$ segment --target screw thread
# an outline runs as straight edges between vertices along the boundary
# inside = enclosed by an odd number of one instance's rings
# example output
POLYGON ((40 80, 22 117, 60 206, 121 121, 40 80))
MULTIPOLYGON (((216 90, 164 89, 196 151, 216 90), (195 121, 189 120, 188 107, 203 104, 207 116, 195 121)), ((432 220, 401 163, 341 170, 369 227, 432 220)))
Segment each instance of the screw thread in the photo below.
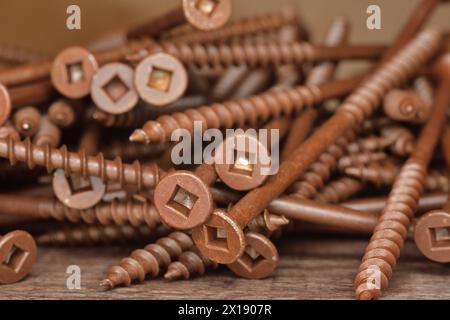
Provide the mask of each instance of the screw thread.
POLYGON ((346 174, 352 177, 357 178, 365 182, 369 182, 379 186, 392 184, 397 175, 399 171, 399 167, 390 162, 383 162, 383 164, 378 162, 374 162, 364 166, 363 165, 356 167, 349 167, 344 170, 345 174, 346 174))
POLYGON ((383 150, 392 143, 390 138, 381 137, 372 135, 366 138, 361 138, 351 143, 347 147, 347 151, 352 154, 357 154, 361 153, 374 152, 382 151, 383 150))
POLYGON ((315 200, 320 202, 331 203, 339 203, 348 199, 363 189, 364 183, 356 179, 348 177, 343 177, 329 183, 316 195, 315 200))
POLYGON ((352 154, 341 157, 338 162, 338 167, 340 170, 344 170, 349 167, 356 166, 365 165, 370 163, 379 161, 384 160, 387 158, 387 154, 383 152, 366 152, 368 153, 352 154))
POLYGON ((82 151, 76 153, 67 151, 67 147, 63 146, 58 149, 52 148, 48 146, 37 146, 32 144, 28 138, 22 142, 17 142, 12 139, 0 139, 0 157, 9 159, 10 163, 14 164, 19 161, 25 162, 31 170, 34 166, 44 166, 50 173, 55 169, 63 169, 67 175, 74 173, 84 176, 97 176, 106 182, 117 182, 121 185, 129 184, 137 186, 140 191, 143 187, 153 188, 159 180, 160 171, 156 164, 142 166, 140 162, 136 161, 131 164, 124 164, 119 157, 114 160, 105 160, 102 152, 95 156, 88 156, 82 151))
POLYGON ((417 205, 426 177, 426 170, 424 164, 411 158, 404 166, 394 184, 390 195, 376 228, 374 229, 372 237, 364 255, 357 275, 355 279, 356 299, 365 299, 376 298, 381 295, 381 290, 387 287, 401 249, 407 236, 409 223, 414 214, 414 209, 417 205), (373 278, 378 277, 379 282, 373 278))
POLYGON ((415 142, 415 138, 413 133, 408 129, 403 127, 397 126, 392 126, 394 127, 389 127, 382 129, 381 134, 386 140, 390 142, 390 149, 395 155, 402 156, 406 156, 410 155, 414 148, 415 142))
POLYGON ((164 277, 166 280, 171 281, 176 280, 181 278, 188 279, 194 275, 202 275, 209 269, 216 269, 219 265, 215 262, 214 262, 202 254, 200 252, 196 247, 193 247, 192 250, 186 251, 179 256, 178 261, 175 261, 169 264, 168 269, 164 277))
POLYGON ((33 63, 43 61, 49 58, 46 54, 27 48, 5 45, 0 45, 0 61, 4 61, 8 63, 14 64, 18 64, 33 63))
POLYGON ((251 221, 247 226, 250 231, 264 234, 269 235, 278 230, 285 225, 289 224, 289 220, 285 217, 280 215, 270 213, 267 209, 263 213, 259 215, 251 221))
POLYGON ((118 264, 109 268, 107 272, 107 277, 99 285, 105 289, 111 289, 122 284, 128 286, 133 282, 138 280, 142 283, 148 274, 153 278, 159 274, 161 269, 167 268, 172 261, 180 256, 181 253, 192 248, 193 242, 190 236, 182 232, 176 231, 165 237, 161 238, 154 243, 149 244, 143 249, 138 249, 132 252, 130 256, 122 259, 118 264))
POLYGON ((436 191, 449 192, 450 190, 450 183, 448 175, 437 170, 430 170, 426 179, 425 185, 425 189, 428 191, 436 191))

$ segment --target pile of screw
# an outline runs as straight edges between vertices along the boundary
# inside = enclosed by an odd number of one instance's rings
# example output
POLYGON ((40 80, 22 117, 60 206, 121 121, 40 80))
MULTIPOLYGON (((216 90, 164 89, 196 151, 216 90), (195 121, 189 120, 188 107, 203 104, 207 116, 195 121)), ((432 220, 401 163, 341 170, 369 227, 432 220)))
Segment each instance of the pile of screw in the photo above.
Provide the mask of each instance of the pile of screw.
MULTIPOLYGON (((445 127, 447 108, 450 104, 450 57, 446 38, 437 30, 419 31, 440 1, 422 0, 392 45, 348 45, 349 23, 340 16, 332 21, 322 44, 309 43, 308 33, 295 7, 230 22, 231 5, 229 0, 183 0, 179 7, 140 26, 103 37, 88 48, 68 47, 53 58, 28 50, 6 47, 0 49, 0 158, 1 187, 0 214, 2 230, 13 230, 18 224, 35 236, 17 230, 0 237, 0 283, 13 283, 25 277, 36 259, 36 243, 40 246, 90 246, 151 242, 109 268, 100 284, 105 290, 163 275, 166 280, 184 279, 205 274, 224 264, 238 276, 253 279, 269 278, 276 271, 280 255, 270 238, 297 233, 372 235, 355 279, 356 299, 375 299, 386 289, 405 240, 410 236, 427 259, 443 263, 450 263, 450 203, 446 202, 450 186, 447 168, 450 164, 450 127, 445 127), (205 162, 199 165, 175 165, 170 158, 175 146, 170 137, 179 128, 194 135, 194 122, 201 122, 202 129, 265 129, 279 132, 278 147, 281 151, 279 170, 273 175, 261 175, 262 162, 251 163, 248 152, 226 164, 205 162), (373 65, 364 74, 336 79, 336 70, 343 60, 366 59, 373 65), (57 220, 49 230, 49 220, 57 220)), ((237 134, 225 140, 215 153, 238 152, 237 134)), ((267 149, 256 136, 242 132, 244 140, 267 149)))

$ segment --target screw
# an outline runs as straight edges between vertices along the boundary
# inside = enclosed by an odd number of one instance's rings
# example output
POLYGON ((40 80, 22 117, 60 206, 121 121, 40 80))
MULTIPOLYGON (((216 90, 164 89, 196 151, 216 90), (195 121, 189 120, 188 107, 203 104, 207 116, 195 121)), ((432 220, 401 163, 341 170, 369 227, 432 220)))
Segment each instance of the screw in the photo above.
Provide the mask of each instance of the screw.
POLYGON ((223 101, 231 96, 232 92, 236 89, 237 86, 248 73, 249 72, 248 67, 244 65, 238 66, 232 66, 228 67, 224 73, 216 82, 210 94, 211 100, 216 101, 223 101))
POLYGON ((381 137, 372 135, 366 138, 361 138, 351 143, 347 147, 347 151, 351 154, 355 154, 369 152, 375 152, 384 150, 388 146, 394 142, 388 137, 381 137))
POLYGON ((214 208, 214 203, 209 188, 218 178, 213 166, 205 163, 197 167, 195 172, 183 170, 179 170, 169 173, 159 181, 154 192, 154 204, 163 221, 168 225, 174 228, 184 230, 191 229, 204 223, 211 213, 214 208))
POLYGON ((185 251, 180 255, 177 261, 170 263, 164 276, 165 279, 169 281, 173 281, 181 278, 188 279, 193 275, 202 275, 209 269, 216 269, 219 265, 201 254, 195 246, 190 249, 192 250, 185 251))
POLYGON ((450 232, 450 222, 449 203, 447 203, 442 210, 438 210, 430 211, 419 219, 415 224, 414 239, 416 245, 420 252, 427 258, 433 261, 441 263, 450 263, 450 248, 448 244, 448 239, 450 232))
POLYGON ((83 176, 98 176, 105 182, 117 182, 121 185, 128 184, 137 186, 140 191, 144 187, 149 188, 153 188, 159 180, 160 172, 159 168, 154 164, 141 165, 139 161, 136 161, 132 164, 124 164, 119 157, 115 160, 105 160, 101 152, 96 156, 88 156, 82 151, 78 153, 68 152, 66 146, 57 149, 33 145, 28 139, 23 142, 16 142, 10 139, 0 139, 0 157, 8 158, 11 164, 15 164, 18 160, 24 162, 32 169, 35 165, 46 167, 50 173, 54 169, 63 169, 67 175, 77 173, 83 176))
POLYGON ((205 130, 211 128, 228 128, 234 126, 240 126, 245 123, 249 123, 253 127, 258 121, 265 122, 271 117, 276 118, 282 114, 287 116, 295 112, 299 112, 306 106, 311 106, 332 97, 343 95, 355 88, 362 78, 358 77, 347 80, 332 82, 318 86, 298 86, 293 88, 278 91, 270 90, 258 95, 234 101, 219 103, 188 110, 170 115, 161 116, 154 121, 148 121, 142 129, 134 131, 130 138, 131 141, 150 143, 167 141, 175 129, 183 128, 193 132, 193 121, 201 119, 203 123, 202 129, 205 130))
POLYGON ((386 127, 381 130, 381 135, 386 141, 390 141, 390 149, 393 154, 400 156, 405 156, 409 155, 413 151, 415 143, 415 138, 413 133, 408 129, 404 127, 398 126, 389 126, 391 127, 386 127))
POLYGON ((20 135, 13 124, 9 121, 4 124, 5 125, 0 126, 0 138, 3 139, 9 139, 9 138, 16 141, 20 141, 20 135))
POLYGON ((433 110, 428 120, 420 134, 413 152, 407 162, 402 168, 395 181, 387 202, 367 249, 355 279, 355 294, 357 299, 372 299, 380 296, 382 289, 386 288, 394 267, 400 251, 403 245, 406 232, 424 186, 427 168, 445 123, 447 108, 450 103, 450 95, 447 89, 450 85, 450 54, 441 57, 433 66, 434 73, 440 80, 435 99, 433 110), (378 266, 382 276, 386 278, 385 287, 369 286, 367 274, 374 265, 378 266), (388 241, 389 245, 385 246, 377 245, 376 239, 388 241))
POLYGON ((72 103, 66 100, 62 99, 58 99, 50 105, 48 109, 47 114, 51 122, 61 128, 67 128, 74 124, 77 116, 76 113, 75 108, 72 103))
POLYGON ((146 225, 139 226, 135 227, 130 225, 121 225, 123 226, 109 225, 105 226, 101 225, 95 225, 83 226, 72 226, 69 228, 62 228, 46 232, 36 237, 37 245, 52 246, 67 246, 71 247, 88 246, 108 245, 121 244, 139 243, 147 240, 155 234, 155 230, 146 225))
POLYGON ((92 98, 98 108, 110 114, 121 114, 132 110, 138 102, 139 98, 133 84, 134 73, 133 69, 125 64, 116 62, 102 65, 93 77, 91 87, 90 89, 92 98))
POLYGON ((377 162, 370 163, 364 167, 363 165, 356 167, 348 167, 344 170, 345 174, 355 178, 361 179, 364 182, 370 182, 378 186, 391 185, 395 178, 399 172, 399 166, 391 162, 393 161, 384 161, 383 163, 377 162))
POLYGON ((38 62, 43 61, 49 57, 44 53, 27 48, 6 45, 2 44, 0 47, 0 61, 5 62, 9 64, 20 64, 38 62))
POLYGON ((0 284, 9 284, 17 282, 23 279, 30 271, 36 259, 37 252, 36 243, 31 235, 24 231, 18 230, 9 233, 0 237, 0 284))
POLYGON ((388 63, 382 66, 345 100, 343 104, 333 116, 304 143, 294 151, 290 158, 281 164, 278 173, 264 185, 247 193, 226 215, 216 210, 204 225, 193 229, 193 238, 202 253, 212 260, 221 263, 232 263, 241 255, 245 247, 244 236, 242 230, 245 226, 249 222, 267 207, 271 200, 283 193, 319 156, 332 143, 349 130, 355 128, 373 113, 381 101, 382 96, 389 90, 407 80, 438 48, 441 38, 440 33, 433 31, 426 31, 422 33, 388 63), (226 230, 226 236, 218 241, 216 236, 218 228, 226 230))
POLYGON ((109 268, 107 272, 107 277, 99 284, 104 290, 109 290, 120 285, 124 285, 128 286, 134 281, 138 280, 141 282, 145 281, 146 276, 155 277, 159 274, 161 269, 165 269, 173 260, 178 258, 182 252, 189 250, 193 247, 192 239, 187 234, 177 231, 166 237, 161 238, 154 243, 148 245, 143 249, 134 250, 129 257, 123 259, 116 265, 109 268))
POLYGON ((121 156, 120 157, 126 160, 137 159, 153 159, 159 156, 166 150, 167 146, 166 144, 158 144, 152 145, 149 149, 149 146, 141 144, 125 143, 118 140, 114 140, 102 151, 105 155, 105 157, 112 158, 121 156))
POLYGON ((428 191, 436 191, 449 192, 450 190, 450 183, 448 173, 443 173, 436 170, 429 170, 425 183, 425 190, 428 191))
POLYGON ((341 171, 347 169, 345 168, 362 166, 374 162, 379 162, 379 161, 387 159, 387 154, 383 152, 369 152, 367 153, 353 154, 341 157, 338 162, 338 167, 341 171))
POLYGON ((268 210, 264 210, 264 212, 251 221, 248 225, 248 230, 254 232, 263 234, 269 236, 282 227, 289 224, 289 220, 285 216, 270 213, 268 210))
POLYGON ((232 136, 225 139, 221 145, 217 148, 215 158, 221 161, 215 163, 215 167, 217 174, 222 182, 233 189, 243 191, 250 190, 263 184, 268 179, 268 174, 264 172, 264 169, 270 169, 271 164, 270 151, 272 146, 271 135, 271 130, 278 130, 280 139, 285 136, 290 126, 290 120, 286 117, 273 119, 263 127, 267 130, 267 143, 262 142, 254 135, 243 133, 236 133, 232 136))
POLYGON ((49 146, 55 148, 59 146, 61 139, 61 130, 49 120, 48 116, 42 116, 40 125, 39 129, 36 133, 33 139, 33 143, 38 146, 49 146))
POLYGON ((430 112, 430 105, 424 102, 421 98, 416 92, 412 90, 408 90, 408 91, 396 89, 397 90, 391 90, 384 98, 384 111, 387 116, 394 120, 399 121, 419 123, 425 122, 430 112))
POLYGON ((251 279, 262 279, 271 275, 277 268, 279 260, 278 252, 274 244, 267 238, 261 234, 250 232, 246 232, 245 237, 246 247, 242 256, 232 263, 226 266, 237 275, 244 278, 251 279))
POLYGON ((429 106, 433 105, 434 95, 434 90, 432 85, 429 80, 425 77, 421 76, 423 77, 417 77, 414 81, 413 85, 415 90, 422 100, 429 106))
POLYGON ((145 224, 154 230, 160 223, 160 218, 154 206, 150 205, 146 202, 129 200, 124 202, 119 202, 113 201, 109 203, 103 203, 85 210, 70 209, 57 200, 49 197, 0 194, 1 201, 0 206, 2 213, 6 214, 38 218, 51 218, 61 221, 69 221, 73 223, 83 222, 87 224, 92 224, 97 223, 103 225, 119 225, 130 224, 134 226, 140 226, 145 224))
POLYGON ((364 188, 365 184, 359 180, 353 178, 347 177, 343 177, 332 181, 329 183, 315 196, 315 200, 320 202, 333 203, 339 203, 351 197, 359 192, 364 188))
POLYGON ((2 125, 9 119, 11 111, 11 99, 7 88, 0 83, 0 125, 2 125))
POLYGON ((37 133, 40 127, 41 123, 41 114, 39 110, 34 107, 30 106, 22 108, 15 113, 13 118, 13 122, 18 132, 23 135, 30 137, 37 133))
POLYGON ((163 106, 175 101, 183 95, 187 87, 188 79, 187 73, 182 63, 174 57, 163 52, 150 55, 139 63, 135 70, 134 83, 139 96, 145 101, 156 106, 163 106))

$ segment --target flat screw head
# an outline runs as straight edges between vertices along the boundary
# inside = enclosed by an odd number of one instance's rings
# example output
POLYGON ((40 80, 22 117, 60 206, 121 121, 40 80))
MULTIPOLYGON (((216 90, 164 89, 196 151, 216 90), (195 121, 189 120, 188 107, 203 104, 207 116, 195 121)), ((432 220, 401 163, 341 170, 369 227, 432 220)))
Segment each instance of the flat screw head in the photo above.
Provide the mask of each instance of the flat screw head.
MULTIPOLYGON (((53 190, 57 198, 65 205, 70 208, 81 210, 90 208, 99 203, 105 194, 106 187, 103 181, 98 177, 91 176, 84 181, 79 181, 80 183, 75 182, 73 177, 67 177, 64 172, 64 170, 55 170, 52 182, 53 190)), ((80 179, 84 179, 81 176, 80 179)))
POLYGON ((122 63, 108 63, 110 64, 103 65, 94 76, 92 80, 91 91, 91 97, 99 109, 111 114, 121 114, 132 110, 136 105, 139 99, 139 97, 134 87, 134 72, 132 68, 122 63))
POLYGON ((165 53, 157 53, 151 55, 139 63, 135 70, 135 76, 134 80, 136 89, 142 99, 151 104, 157 106, 163 106, 171 103, 179 99, 184 93, 187 87, 188 81, 187 73, 182 63, 174 57, 165 53))
POLYGON ((205 31, 214 30, 222 27, 229 20, 232 10, 231 0, 183 0, 183 9, 185 17, 190 24, 196 28, 205 31))
POLYGON ((263 156, 267 163, 271 160, 266 147, 260 142, 256 136, 241 134, 237 134, 227 138, 217 150, 215 158, 215 167, 217 174, 226 185, 235 190, 244 191, 253 189, 263 184, 268 179, 268 174, 264 174, 264 169, 270 169, 270 163, 263 165, 262 160, 263 156))
POLYGON ((415 226, 414 239, 417 247, 422 254, 430 260, 442 263, 450 263, 450 213, 436 210, 423 215, 417 222, 415 226))
POLYGON ((197 176, 192 172, 181 170, 170 173, 162 179, 157 185, 154 191, 154 204, 162 220, 168 225, 176 229, 185 230, 194 228, 202 224, 208 219, 214 208, 214 202, 208 186, 197 176))
POLYGON ((0 126, 4 124, 9 118, 11 113, 11 101, 10 96, 6 87, 1 84, 0 85, 0 126))
POLYGON ((88 95, 90 91, 92 78, 98 69, 98 64, 93 54, 81 47, 68 47, 58 54, 54 60, 51 72, 52 83, 59 92, 65 96, 70 98, 77 99, 82 98, 88 95))
POLYGON ((36 244, 32 236, 28 232, 18 230, 9 233, 0 238, 0 284, 9 284, 17 282, 24 278, 30 271, 36 259, 37 251, 36 244))
POLYGON ((228 268, 241 277, 251 279, 261 279, 270 276, 277 268, 279 260, 278 252, 274 244, 266 237, 261 234, 252 232, 249 232, 245 234, 246 248, 242 256, 238 258, 235 262, 228 264, 228 268))
POLYGON ((245 237, 243 232, 239 225, 230 217, 227 214, 224 210, 215 209, 206 223, 192 230, 192 237, 200 252, 211 260, 221 264, 230 264, 237 260, 242 254, 245 248, 245 237))

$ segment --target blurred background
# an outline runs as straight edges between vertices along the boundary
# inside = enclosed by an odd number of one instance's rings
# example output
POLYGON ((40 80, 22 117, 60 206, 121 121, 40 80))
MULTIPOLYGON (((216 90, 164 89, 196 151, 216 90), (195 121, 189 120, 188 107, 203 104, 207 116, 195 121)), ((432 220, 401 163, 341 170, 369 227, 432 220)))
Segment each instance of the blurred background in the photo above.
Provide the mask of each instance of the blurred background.
MULTIPOLYGON (((43 0, 36 1, 29 0, 0 0, 0 44, 18 45, 40 50, 50 53, 54 53, 66 46, 75 44, 82 45, 94 40, 98 37, 121 27, 138 24, 179 4, 180 0, 43 0), (81 7, 82 15, 82 30, 76 30, 70 31, 66 29, 66 8, 71 4, 76 4, 81 7)), ((295 4, 303 19, 311 31, 312 39, 320 40, 332 18, 338 15, 344 15, 350 19, 352 28, 351 41, 382 43, 391 40, 405 21, 416 4, 418 0, 302 0, 233 0, 234 16, 245 16, 277 9, 284 4, 295 4), (366 8, 372 4, 380 5, 382 12, 382 30, 368 30, 366 26, 366 8)), ((428 25, 450 28, 450 4, 443 3, 431 18, 428 25)))

